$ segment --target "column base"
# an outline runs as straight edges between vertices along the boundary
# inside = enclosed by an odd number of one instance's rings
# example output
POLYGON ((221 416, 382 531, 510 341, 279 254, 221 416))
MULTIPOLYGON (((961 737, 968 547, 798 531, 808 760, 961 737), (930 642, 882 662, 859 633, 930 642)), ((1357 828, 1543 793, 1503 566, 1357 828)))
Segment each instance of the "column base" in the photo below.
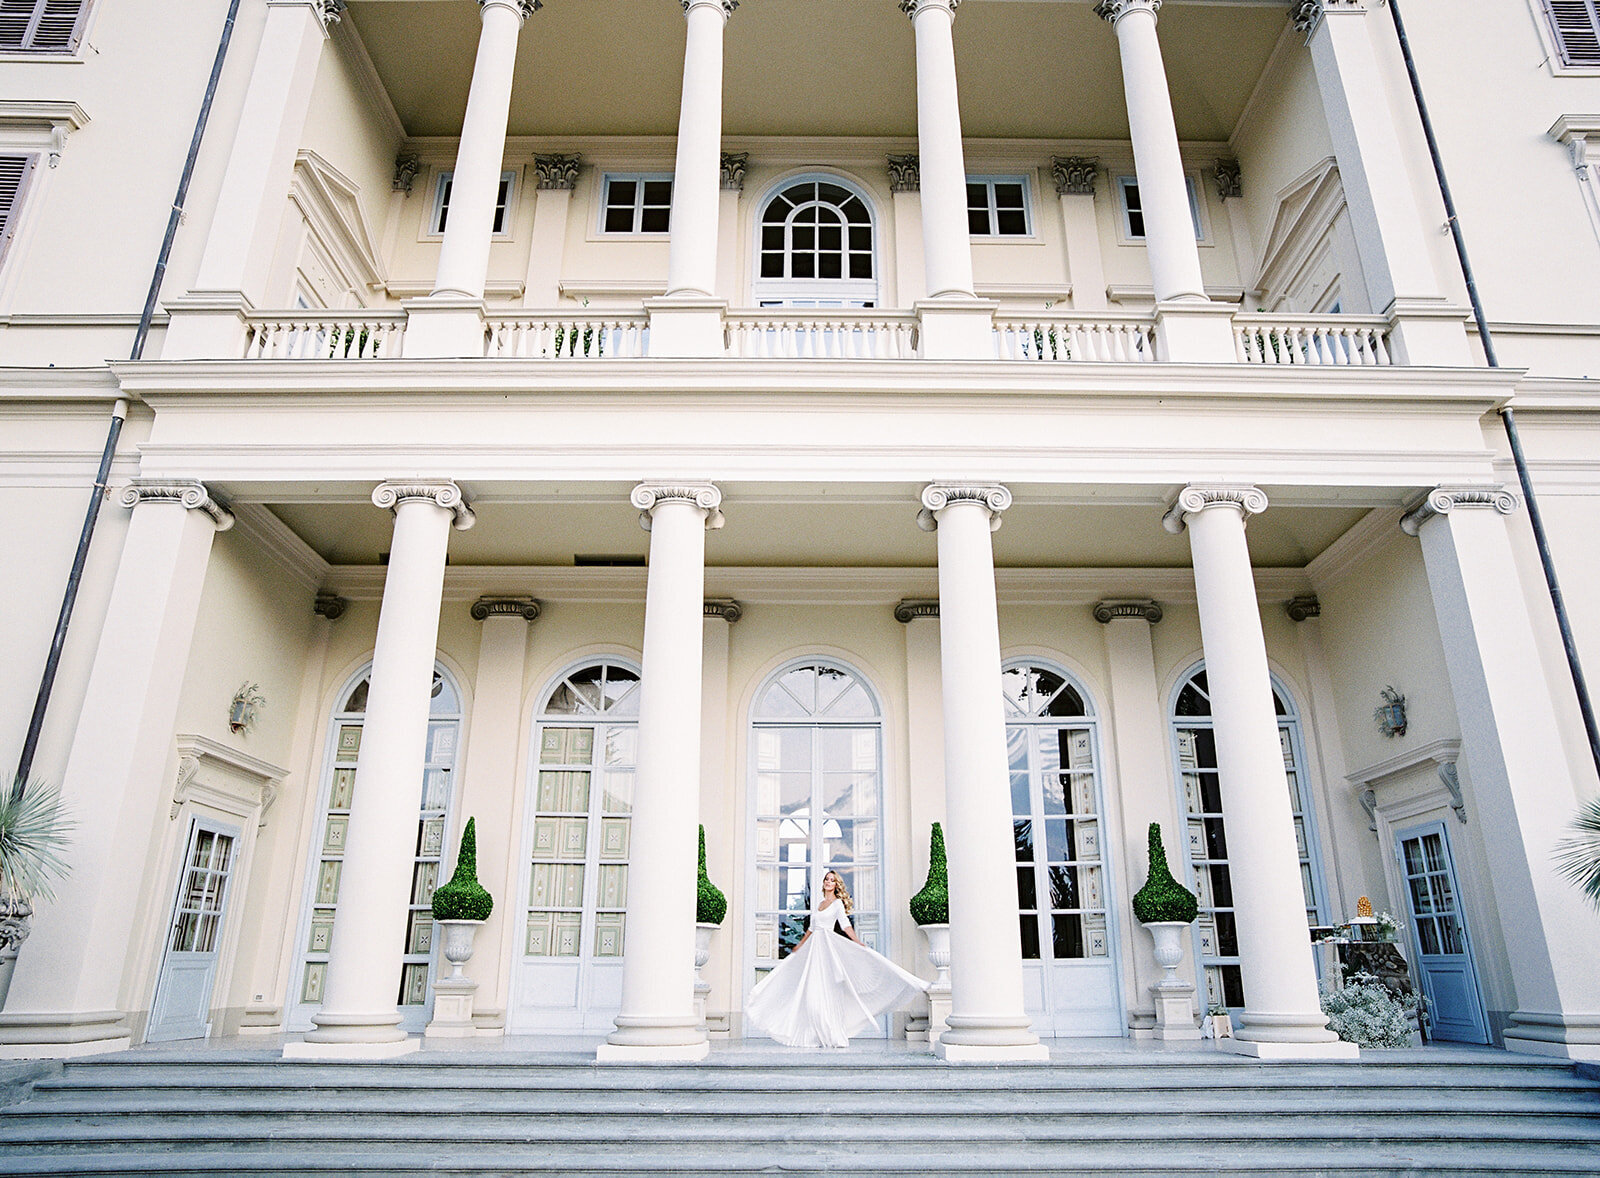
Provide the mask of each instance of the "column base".
POLYGON ((596 1062, 694 1062, 705 1058, 709 1053, 709 1041, 705 1031, 694 1022, 675 1017, 659 1017, 618 1015, 615 1021, 616 1029, 597 1049, 596 1062))
POLYGON ((1567 1015, 1538 1012, 1516 1011, 1503 1035, 1505 1050, 1580 1061, 1600 1061, 1600 1014, 1567 1015))
POLYGON ((956 1044, 945 1042, 942 1038, 934 1044, 934 1052, 937 1057, 948 1063, 1048 1062, 1049 1052, 1046 1046, 1036 1041, 1032 1044, 990 1045, 956 1044))
POLYGON ((714 358, 726 355, 725 317, 728 304, 723 300, 706 297, 681 297, 668 295, 644 300, 644 306, 649 316, 648 356, 653 357, 678 358, 714 358))
POLYGON ((322 1012, 311 1017, 316 1029, 305 1036, 307 1044, 356 1044, 387 1044, 405 1041, 409 1037, 399 1026, 401 1016, 397 1010, 370 1014, 341 1014, 333 1012, 322 1012))
POLYGON ((124 1023, 124 1013, 119 1011, 98 1011, 85 1013, 0 1014, 0 1059, 29 1059, 70 1058, 126 1050, 131 1046, 132 1032, 124 1023))
POLYGON ((1231 307, 1204 299, 1193 299, 1158 303, 1156 309, 1156 356, 1159 361, 1186 363, 1233 363, 1238 359, 1233 336, 1231 307))
POLYGON ((288 1060, 323 1060, 328 1061, 386 1059, 397 1057, 419 1051, 422 1045, 421 1040, 407 1037, 398 1041, 380 1042, 292 1042, 284 1045, 281 1058, 288 1060))
POLYGON ((698 1062, 705 1059, 710 1054, 709 1040, 703 1040, 697 1043, 670 1045, 646 1045, 603 1043, 598 1046, 596 1053, 596 1063, 653 1063, 666 1064, 684 1062, 698 1062))
POLYGON ((459 296, 430 296, 425 298, 405 300, 401 304, 407 312, 407 321, 402 346, 402 356, 408 359, 483 358, 486 348, 485 304, 482 299, 459 296))
POLYGON ((919 301, 915 305, 920 325, 920 354, 922 358, 937 360, 994 359, 997 353, 994 332, 994 317, 998 302, 962 296, 946 296, 919 301))
POLYGON ((1337 1040, 1330 1042, 1266 1042, 1233 1037, 1217 1040, 1218 1049, 1226 1052, 1268 1060, 1358 1060, 1359 1050, 1355 1044, 1337 1040))
POLYGON ((946 1027, 935 1046, 935 1054, 948 1062, 991 1062, 1049 1060, 1048 1050, 1031 1030, 1026 1020, 1002 1016, 965 1016, 950 1014, 946 1020, 946 1027))

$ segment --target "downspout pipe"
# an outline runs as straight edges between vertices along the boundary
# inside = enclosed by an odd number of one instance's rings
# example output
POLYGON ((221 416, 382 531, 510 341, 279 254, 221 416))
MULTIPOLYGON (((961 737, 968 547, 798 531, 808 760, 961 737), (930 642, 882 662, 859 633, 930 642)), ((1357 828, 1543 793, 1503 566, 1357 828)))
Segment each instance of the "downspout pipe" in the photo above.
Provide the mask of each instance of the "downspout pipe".
MULTIPOLYGON (((1585 729, 1596 772, 1600 775, 1600 732, 1565 605, 1542 516, 1521 443, 1513 409, 1507 405, 1499 411, 1526 504, 1530 522, 1585 729)), ((1488 366, 1500 368, 1493 337, 1478 290, 1462 230, 1399 5, 1399 0, 1387 0, 1440 190, 1450 230, 1488 366)))
MULTIPOLYGON (((12 788, 13 798, 20 798, 31 772, 100 511, 107 491, 110 470, 128 410, 127 398, 119 398, 115 403, 104 446, 41 680, 12 788)), ((242 0, 231 0, 171 211, 130 354, 131 361, 142 359, 206 128, 211 113, 242 0)))

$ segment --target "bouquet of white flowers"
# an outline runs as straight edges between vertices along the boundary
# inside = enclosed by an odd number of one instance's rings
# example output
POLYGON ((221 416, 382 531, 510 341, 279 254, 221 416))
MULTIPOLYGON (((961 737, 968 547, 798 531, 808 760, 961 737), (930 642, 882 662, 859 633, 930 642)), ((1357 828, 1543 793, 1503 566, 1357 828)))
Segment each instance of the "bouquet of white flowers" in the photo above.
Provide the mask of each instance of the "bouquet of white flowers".
POLYGON ((1362 1047, 1379 1048, 1405 1047, 1410 1045, 1415 1004, 1403 1002, 1372 974, 1362 972, 1353 975, 1340 989, 1325 984, 1321 991, 1321 1008, 1329 1018, 1330 1028, 1343 1040, 1362 1047))

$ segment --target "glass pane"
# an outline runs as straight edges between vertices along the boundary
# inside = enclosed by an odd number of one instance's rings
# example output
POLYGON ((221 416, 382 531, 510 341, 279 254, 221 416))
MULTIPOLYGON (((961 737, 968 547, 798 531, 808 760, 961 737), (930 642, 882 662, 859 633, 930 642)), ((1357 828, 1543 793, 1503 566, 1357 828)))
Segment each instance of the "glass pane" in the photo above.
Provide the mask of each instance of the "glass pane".
POLYGON ((980 210, 976 209, 969 210, 969 233, 974 236, 982 236, 990 234, 988 211, 986 207, 980 210))
POLYGON ((1033 832, 1031 820, 1019 820, 1014 822, 1014 840, 1018 862, 1032 862, 1034 858, 1033 849, 1033 832))
POLYGON ((461 709, 458 695, 452 685, 440 674, 436 671, 431 691, 430 704, 430 715, 458 715, 461 709))
POLYGON ((1061 960, 1086 957, 1083 918, 1075 914, 1058 914, 1051 917, 1053 938, 1052 948, 1054 959, 1061 960))
POLYGON ((641 232, 662 234, 670 232, 670 208, 651 208, 647 207, 641 212, 640 225, 641 232))
POLYGON ((370 688, 370 679, 365 679, 360 683, 356 685, 340 711, 344 713, 364 713, 370 688))
POLYGON ((1022 959, 1027 960, 1040 960, 1040 950, 1039 917, 1033 914, 1022 914, 1020 918, 1020 927, 1022 950, 1022 959))
POLYGON ((605 215, 604 228, 607 233, 628 233, 633 230, 634 212, 631 204, 625 207, 612 207, 607 209, 605 215))
POLYGON ((1035 868, 1031 866, 1019 866, 1017 870, 1018 898, 1018 908, 1025 911, 1032 911, 1037 909, 1037 888, 1035 876, 1035 868))

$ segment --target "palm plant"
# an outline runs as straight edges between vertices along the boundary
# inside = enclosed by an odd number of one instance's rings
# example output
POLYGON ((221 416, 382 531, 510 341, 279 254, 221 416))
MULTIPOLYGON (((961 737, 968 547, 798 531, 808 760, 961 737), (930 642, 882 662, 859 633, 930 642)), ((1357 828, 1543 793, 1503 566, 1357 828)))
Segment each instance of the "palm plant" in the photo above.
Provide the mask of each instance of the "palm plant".
POLYGON ((1594 798, 1581 807, 1569 828, 1574 832, 1574 836, 1563 840, 1556 846, 1556 863, 1560 873, 1579 886, 1589 899, 1600 907, 1600 798, 1594 798))
POLYGON ((35 897, 54 899, 52 883, 66 876, 68 869, 62 853, 76 824, 65 813, 58 787, 37 781, 27 782, 17 780, 9 791, 0 791, 0 905, 26 905, 35 897))

